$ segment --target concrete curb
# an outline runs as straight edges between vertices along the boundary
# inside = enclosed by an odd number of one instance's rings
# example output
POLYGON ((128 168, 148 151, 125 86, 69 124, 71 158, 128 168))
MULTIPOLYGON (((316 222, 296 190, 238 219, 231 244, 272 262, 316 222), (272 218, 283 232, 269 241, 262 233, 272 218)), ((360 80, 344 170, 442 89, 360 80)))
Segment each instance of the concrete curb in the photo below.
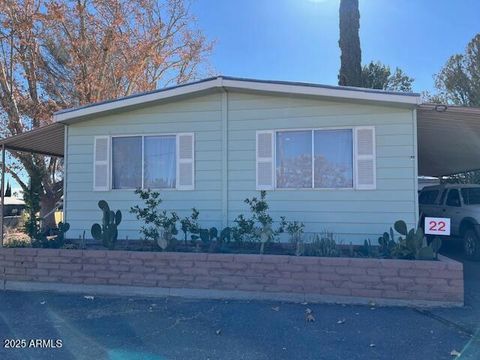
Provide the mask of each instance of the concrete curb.
POLYGON ((251 291, 231 290, 216 290, 181 288, 144 287, 136 286, 106 285, 64 284, 45 282, 13 281, 4 281, 3 288, 4 291, 42 291, 62 293, 76 293, 92 295, 130 296, 151 297, 178 297, 190 299, 235 300, 239 300, 248 301, 252 300, 263 301, 277 301, 295 303, 315 303, 361 305, 370 305, 374 303, 381 306, 424 307, 462 307, 464 303, 457 303, 437 301, 411 300, 402 300, 375 298, 370 299, 362 297, 324 295, 296 293, 297 294, 279 292, 273 293, 251 291))

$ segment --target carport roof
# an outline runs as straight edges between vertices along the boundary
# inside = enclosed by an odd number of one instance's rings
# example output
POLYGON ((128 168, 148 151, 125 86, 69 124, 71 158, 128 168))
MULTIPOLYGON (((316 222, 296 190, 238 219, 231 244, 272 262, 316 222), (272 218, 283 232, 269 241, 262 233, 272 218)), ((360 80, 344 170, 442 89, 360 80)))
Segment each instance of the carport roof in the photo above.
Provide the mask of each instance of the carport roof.
POLYGON ((480 108, 457 106, 450 106, 431 104, 421 104, 417 111, 418 151, 418 158, 419 175, 430 176, 444 176, 472 170, 480 170, 480 108))
POLYGON ((63 157, 64 155, 64 141, 65 125, 60 123, 53 123, 21 134, 0 140, 0 146, 4 146, 8 150, 36 153, 45 155, 63 157))

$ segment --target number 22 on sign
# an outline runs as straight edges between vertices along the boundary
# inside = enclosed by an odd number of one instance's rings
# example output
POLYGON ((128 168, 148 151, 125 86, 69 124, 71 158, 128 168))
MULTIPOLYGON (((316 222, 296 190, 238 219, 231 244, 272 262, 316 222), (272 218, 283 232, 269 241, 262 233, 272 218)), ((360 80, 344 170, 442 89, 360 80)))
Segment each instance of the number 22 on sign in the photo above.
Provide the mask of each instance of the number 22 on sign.
POLYGON ((442 235, 449 236, 450 234, 450 218, 425 217, 425 222, 424 226, 425 232, 425 234, 430 235, 442 235))

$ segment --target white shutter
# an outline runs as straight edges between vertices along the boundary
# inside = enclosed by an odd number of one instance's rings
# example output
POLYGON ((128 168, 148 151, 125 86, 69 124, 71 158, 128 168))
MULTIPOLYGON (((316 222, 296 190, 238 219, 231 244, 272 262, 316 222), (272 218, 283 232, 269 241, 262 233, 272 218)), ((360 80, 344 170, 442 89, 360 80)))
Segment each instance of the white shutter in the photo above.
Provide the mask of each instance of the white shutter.
POLYGON ((274 184, 274 131, 256 131, 256 188, 258 190, 274 190, 274 184))
POLYGON ((110 143, 110 136, 95 136, 94 141, 94 157, 93 161, 94 165, 93 172, 93 191, 108 191, 110 187, 109 176, 110 143))
POLYGON ((356 189, 363 190, 371 190, 376 188, 376 156, 375 133, 375 127, 355 127, 355 179, 356 189))
POLYGON ((194 153, 195 155, 194 146, 194 133, 178 133, 176 140, 176 161, 177 171, 176 188, 179 190, 194 190, 194 153))

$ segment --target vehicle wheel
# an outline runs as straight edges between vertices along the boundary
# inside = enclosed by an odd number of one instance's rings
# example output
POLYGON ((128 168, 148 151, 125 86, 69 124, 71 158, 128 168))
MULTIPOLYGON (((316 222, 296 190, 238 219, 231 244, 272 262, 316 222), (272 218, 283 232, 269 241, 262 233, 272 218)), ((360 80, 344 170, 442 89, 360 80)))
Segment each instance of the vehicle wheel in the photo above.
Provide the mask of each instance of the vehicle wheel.
POLYGON ((480 257, 480 240, 477 235, 473 229, 467 229, 464 235, 464 251, 467 258, 472 259, 479 259, 480 257))

